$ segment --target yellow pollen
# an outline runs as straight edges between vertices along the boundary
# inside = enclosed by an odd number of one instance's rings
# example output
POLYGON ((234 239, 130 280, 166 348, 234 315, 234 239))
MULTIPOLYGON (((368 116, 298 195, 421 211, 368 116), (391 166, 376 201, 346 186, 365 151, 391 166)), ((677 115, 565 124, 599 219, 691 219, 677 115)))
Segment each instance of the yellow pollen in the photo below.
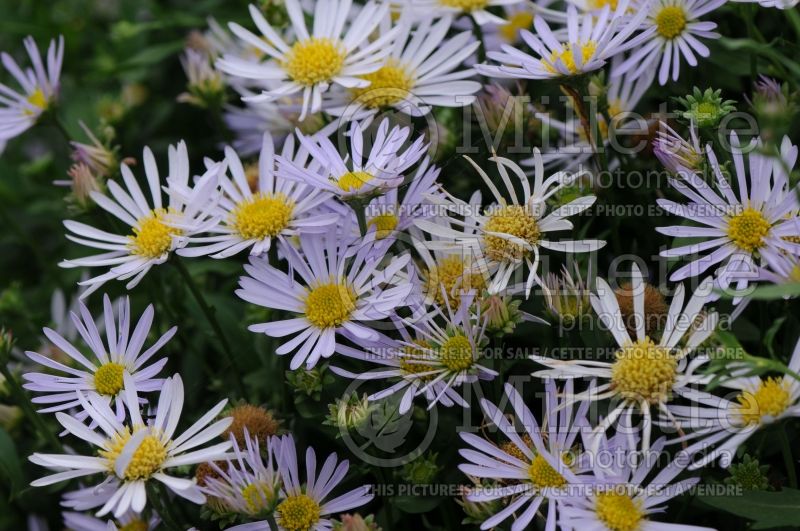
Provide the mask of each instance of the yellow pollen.
MULTIPOLYGON (((528 460, 528 458, 520 448, 512 441, 507 441, 500 445, 500 449, 506 453, 524 462, 528 460)), ((530 436, 526 432, 521 438, 524 444, 530 449, 534 449, 534 444, 530 436)))
POLYGON ((116 396, 118 392, 124 387, 123 379, 123 375, 125 368, 123 365, 112 362, 101 365, 94 374, 94 385, 97 392, 104 395, 111 396, 116 396))
MULTIPOLYGON (((542 60, 542 64, 550 73, 556 73, 560 72, 553 66, 559 58, 570 73, 575 74, 579 72, 574 57, 572 44, 567 43, 563 45, 563 51, 559 53, 555 51, 550 55, 549 62, 542 60)), ((581 64, 584 65, 592 58, 595 53, 597 44, 593 41, 588 41, 585 43, 579 44, 581 53, 581 64)))
POLYGON ((149 527, 149 523, 139 519, 135 519, 125 524, 118 527, 118 531, 148 531, 149 527))
POLYGON ((290 223, 294 207, 294 202, 282 193, 275 194, 260 192, 239 203, 231 213, 230 223, 244 240, 255 239, 273 238, 280 234, 290 223))
POLYGON ((443 286, 449 301, 453 300, 459 292, 466 292, 473 289, 480 290, 485 287, 485 278, 478 272, 471 272, 469 264, 460 256, 452 255, 439 260, 427 273, 426 291, 433 297, 437 304, 441 305, 445 304, 445 297, 441 290, 443 286))
POLYGON ((167 213, 165 209, 158 209, 153 211, 147 216, 137 221, 137 226, 133 228, 133 235, 128 237, 130 241, 128 245, 133 254, 152 259, 161 257, 170 251, 172 244, 172 239, 174 235, 179 235, 182 231, 170 227, 163 221, 167 213))
POLYGON ((483 9, 488 6, 488 0, 439 0, 441 5, 448 7, 459 9, 466 12, 471 12, 483 9))
POLYGON ((611 12, 615 12, 617 8, 618 4, 618 0, 589 0, 588 4, 591 10, 602 10, 605 6, 609 6, 611 12))
POLYGON ((440 353, 441 363, 452 372, 458 372, 468 369, 473 366, 474 362, 473 347, 468 339, 461 333, 451 337, 440 346, 440 353))
POLYGON ((771 226, 760 211, 750 208, 746 208, 740 213, 730 218, 728 222, 728 237, 741 249, 749 252, 753 252, 762 246, 764 237, 768 234, 771 226))
POLYGON ((415 84, 415 78, 407 69, 390 60, 387 64, 376 71, 362 76, 363 79, 370 81, 370 86, 351 89, 354 99, 369 108, 379 108, 392 106, 405 99, 415 84))
POLYGON ((619 115, 624 112, 620 101, 616 100, 613 101, 609 100, 608 105, 608 113, 609 117, 613 120, 615 116, 619 115))
POLYGON ((567 481, 552 467, 542 455, 537 454, 531 463, 528 468, 528 474, 531 481, 535 486, 541 489, 546 488, 560 488, 566 485, 567 481))
POLYGON ((259 513, 269 508, 270 502, 275 494, 272 491, 266 484, 260 483, 251 483, 243 488, 241 491, 242 496, 249 512, 254 515, 259 513))
MULTIPOLYGON (((511 235, 526 242, 532 246, 539 242, 540 230, 535 219, 523 206, 515 205, 501 207, 491 214, 484 227, 484 231, 511 235)), ((531 252, 522 245, 501 237, 488 234, 484 236, 485 252, 490 259, 495 261, 520 260, 531 252)))
POLYGON ((310 86, 320 83, 329 81, 339 73, 343 67, 346 56, 341 43, 327 38, 311 38, 307 40, 296 42, 287 54, 283 65, 289 77, 295 82, 301 85, 310 86))
POLYGON ((376 227, 376 239, 383 239, 391 235, 396 228, 399 222, 398 217, 392 213, 383 213, 385 214, 380 214, 372 218, 368 221, 368 225, 376 227))
POLYGON ((319 521, 320 515, 320 505, 310 497, 304 494, 289 496, 279 504, 276 510, 278 517, 278 524, 287 531, 309 531, 319 521))
POLYGON ((516 42, 520 29, 530 29, 533 23, 534 15, 524 11, 520 11, 510 16, 507 23, 499 27, 498 32, 503 39, 510 43, 516 42))
MULTIPOLYGON (((44 110, 48 107, 48 102, 46 97, 43 92, 40 88, 36 88, 27 98, 27 102, 37 108, 44 110)), ((23 112, 27 115, 32 115, 35 113, 27 108, 23 112)))
POLYGON ((305 316, 316 328, 327 328, 340 326, 349 319, 351 313, 355 310, 357 297, 352 288, 342 283, 332 282, 321 284, 310 290, 305 301, 305 316))
POLYGON ((345 192, 350 192, 355 191, 361 188, 372 180, 373 176, 367 172, 361 171, 356 171, 354 172, 349 172, 342 175, 337 182, 339 188, 345 192))
POLYGON ((645 400, 651 403, 663 402, 667 399, 676 380, 677 366, 677 360, 666 348, 657 346, 649 337, 621 348, 617 353, 616 360, 612 367, 612 386, 623 398, 638 402, 645 400))
POLYGON ((599 519, 605 523, 606 527, 612 531, 635 531, 640 528, 640 524, 644 515, 640 502, 634 501, 629 495, 610 491, 600 493, 596 496, 595 503, 595 511, 599 519))
POLYGON ((672 5, 663 7, 656 15, 655 20, 657 28, 657 33, 665 39, 673 39, 682 33, 686 26, 686 15, 682 7, 672 5))
POLYGON ((758 389, 753 392, 744 391, 738 395, 737 400, 740 406, 737 410, 745 424, 758 424, 763 416, 776 417, 785 411, 791 403, 791 396, 789 385, 781 378, 771 378, 761 379, 758 389))
MULTIPOLYGON (((146 436, 135 451, 121 479, 132 481, 147 479, 160 469, 167 456, 167 451, 163 443, 155 436, 151 434, 146 436)), ((127 431, 117 433, 108 442, 104 450, 99 450, 99 455, 109 461, 109 468, 113 473, 115 462, 133 434, 127 431)))

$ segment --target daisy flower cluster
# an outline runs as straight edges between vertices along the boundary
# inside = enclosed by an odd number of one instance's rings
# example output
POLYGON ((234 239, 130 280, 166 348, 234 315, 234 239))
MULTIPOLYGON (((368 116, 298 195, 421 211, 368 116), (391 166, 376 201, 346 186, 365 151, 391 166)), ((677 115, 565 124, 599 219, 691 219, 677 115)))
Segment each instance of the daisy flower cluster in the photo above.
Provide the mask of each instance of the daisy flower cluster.
POLYGON ((32 529, 57 521, 68 530, 210 529, 306 531, 436 528, 524 529, 632 531, 723 528, 742 516, 759 528, 797 523, 784 499, 797 489, 796 433, 786 427, 800 416, 800 340, 792 310, 800 281, 800 213, 795 116, 800 112, 797 63, 771 48, 792 41, 788 31, 770 42, 754 19, 786 19, 800 37, 800 16, 784 1, 729 7, 724 0, 282 0, 221 8, 186 7, 188 14, 115 24, 97 68, 158 86, 181 66, 188 81, 165 102, 142 86, 103 103, 98 122, 75 119, 94 94, 78 95, 72 44, 57 36, 43 55, 32 36, 22 41, 27 61, 1 53, 0 150, 32 157, 0 191, 3 234, 0 270, 24 261, 23 280, 0 289, 0 407, 0 490, 10 498, 0 508, 21 506, 32 529), (181 42, 160 43, 115 64, 119 50, 199 21, 208 27, 192 31, 170 66, 163 61, 181 42), (61 163, 65 159, 67 202, 54 204, 33 179, 61 163), (732 128, 746 104, 731 100, 746 78, 754 88, 747 102, 760 129, 732 128), (687 87, 741 52, 750 62, 720 75, 720 87, 687 87), (53 149, 26 131, 36 126, 67 141, 53 149), (49 300, 51 324, 39 332, 37 303, 49 300), (31 491, 59 507, 31 511, 31 491), (711 498, 702 489, 716 485, 739 489, 711 498), (631 176, 653 175, 658 181, 628 187, 631 176), (38 473, 34 478, 16 457, 23 450, 38 473), (704 510, 689 509, 692 497, 702 498, 704 510), (777 507, 767 518, 755 507, 777 507))

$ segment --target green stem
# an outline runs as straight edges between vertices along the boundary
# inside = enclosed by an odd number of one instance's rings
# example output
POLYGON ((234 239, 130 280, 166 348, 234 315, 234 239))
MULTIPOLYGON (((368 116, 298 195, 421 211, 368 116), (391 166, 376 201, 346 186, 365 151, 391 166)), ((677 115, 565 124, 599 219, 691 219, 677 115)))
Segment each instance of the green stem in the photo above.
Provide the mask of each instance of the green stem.
POLYGON ((19 382, 9 369, 5 360, 0 367, 0 371, 5 379, 15 403, 20 407, 35 429, 39 434, 45 438, 49 445, 63 453, 64 449, 58 437, 51 431, 43 420, 41 415, 36 412, 27 394, 21 386, 19 382))
POLYGON ((472 23, 472 32, 475 37, 479 42, 479 47, 477 51, 478 57, 478 63, 486 63, 486 52, 484 35, 483 30, 479 24, 475 21, 474 17, 470 16, 470 19, 472 23))
POLYGON ((67 144, 67 145, 71 147, 71 137, 67 129, 59 117, 54 113, 51 122, 54 127, 58 130, 63 137, 67 144))
POLYGON ((147 494, 148 499, 153 506, 158 515, 167 528, 173 531, 180 531, 184 528, 179 524, 171 510, 169 501, 162 503, 162 499, 167 500, 166 492, 162 489, 155 485, 151 484, 146 486, 147 494))
POLYGON ((608 173, 608 163, 601 133, 598 126, 597 115, 590 117, 585 105, 584 97, 589 96, 588 89, 588 79, 574 86, 566 83, 561 85, 562 89, 568 94, 573 101, 577 113, 588 142, 592 148, 594 159, 598 168, 601 173, 608 173))
POLYGON ((271 515, 270 515, 266 517, 266 520, 268 524, 271 531, 278 531, 278 527, 276 523, 275 518, 271 515))
POLYGON ((176 267, 193 296, 220 343, 223 352, 229 364, 235 372, 234 379, 239 395, 244 399, 246 395, 241 378, 242 371, 239 368, 227 338, 215 315, 213 308, 207 302, 199 288, 186 267, 181 260, 175 258, 172 262, 176 267))
POLYGON ((782 451, 783 456, 787 470, 790 487, 796 489, 798 486, 797 476, 794 461, 791 450, 790 442, 786 433, 784 426, 779 426, 782 451))
POLYGON ((800 13, 797 8, 784 10, 784 12, 792 27, 797 37, 797 44, 800 44, 800 13))

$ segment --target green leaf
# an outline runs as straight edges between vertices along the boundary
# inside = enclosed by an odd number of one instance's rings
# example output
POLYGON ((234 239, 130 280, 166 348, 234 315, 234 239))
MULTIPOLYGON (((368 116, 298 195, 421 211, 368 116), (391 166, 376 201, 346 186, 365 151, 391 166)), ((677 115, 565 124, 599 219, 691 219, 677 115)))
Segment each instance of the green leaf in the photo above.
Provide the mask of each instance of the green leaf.
POLYGON ((11 485, 11 492, 18 494, 24 488, 25 482, 17 451, 13 441, 9 435, 4 429, 0 428, 0 477, 4 478, 5 482, 11 485))
POLYGON ((764 344, 767 348, 769 352, 771 357, 775 358, 776 356, 772 344, 776 334, 785 321, 787 316, 783 316, 775 320, 775 321, 769 328, 764 335, 764 344))
POLYGON ((754 520, 753 529, 766 529, 783 526, 796 526, 798 515, 800 511, 800 490, 785 488, 779 492, 759 491, 747 491, 740 495, 726 496, 703 496, 698 498, 703 502, 713 507, 750 520, 754 520))

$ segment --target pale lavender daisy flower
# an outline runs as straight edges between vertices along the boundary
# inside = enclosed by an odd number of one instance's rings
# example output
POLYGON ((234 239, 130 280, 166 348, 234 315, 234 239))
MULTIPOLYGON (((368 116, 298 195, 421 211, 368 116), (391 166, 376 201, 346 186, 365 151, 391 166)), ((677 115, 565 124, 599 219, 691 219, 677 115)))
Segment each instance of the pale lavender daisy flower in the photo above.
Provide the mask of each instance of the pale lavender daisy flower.
POLYGON ((116 531, 120 530, 139 531, 156 531, 161 523, 160 518, 154 514, 145 520, 141 515, 131 511, 129 511, 114 520, 98 518, 90 515, 74 512, 66 512, 62 513, 64 527, 70 531, 116 531))
POLYGON ((526 0, 411 0, 407 3, 399 0, 391 0, 397 3, 402 4, 419 19, 427 19, 433 16, 471 16, 477 25, 483 25, 491 23, 496 24, 503 24, 505 20, 489 11, 490 7, 509 6, 522 3, 526 0))
POLYGON ((696 225, 680 225, 656 228, 659 233, 674 237, 698 238, 704 241, 662 251, 661 256, 670 258, 688 256, 711 251, 675 270, 670 277, 670 281, 678 281, 700 275, 713 266, 718 266, 716 273, 718 286, 725 289, 735 282, 737 292, 742 292, 757 275, 757 266, 765 262, 775 262, 780 254, 800 255, 800 245, 795 241, 800 234, 799 204, 797 197, 797 187, 790 188, 788 174, 797 162, 798 150, 786 136, 781 145, 779 158, 759 153, 760 140, 747 147, 740 147, 736 133, 731 133, 730 142, 738 192, 737 194, 724 174, 711 147, 707 146, 707 155, 715 178, 713 187, 692 171, 681 171, 682 180, 670 179, 670 184, 688 199, 690 203, 682 204, 666 199, 660 199, 656 202, 665 211, 693 222, 696 225), (748 155, 749 169, 745 166, 744 149, 750 150, 748 155))
POLYGON ((50 41, 45 64, 33 37, 25 37, 24 44, 33 68, 21 69, 14 59, 7 53, 0 54, 0 60, 7 71, 19 84, 21 92, 0 83, 0 154, 3 145, 9 140, 18 136, 34 125, 43 113, 57 100, 60 86, 59 80, 63 61, 64 49, 64 37, 60 36, 50 41))
MULTIPOLYGON (((125 415, 124 375, 130 376, 141 392, 152 392, 161 388, 164 379, 155 378, 167 362, 167 357, 148 364, 151 359, 176 333, 178 327, 172 327, 151 346, 142 352, 153 322, 154 310, 152 305, 148 306, 131 332, 130 302, 128 298, 119 301, 116 313, 108 296, 103 297, 104 307, 103 323, 106 337, 104 341, 92 315, 83 303, 79 303, 76 312, 71 313, 71 320, 76 332, 93 353, 94 359, 87 358, 67 339, 58 332, 48 328, 43 328, 44 336, 54 345, 50 352, 56 349, 66 358, 63 363, 45 355, 30 351, 25 352, 31 361, 54 371, 59 374, 31 372, 22 375, 27 382, 22 386, 38 395, 32 399, 32 403, 46 405, 39 413, 60 412, 80 405, 76 391, 97 393, 105 402, 113 402, 117 421, 121 421, 125 415)), ((78 414, 78 418, 83 419, 85 415, 78 414)))
POLYGON ((106 479, 97 488, 106 492, 110 489, 113 493, 110 497, 98 496, 93 506, 103 506, 96 514, 102 516, 111 512, 118 518, 130 511, 140 513, 144 510, 147 500, 146 484, 153 480, 161 483, 174 493, 195 503, 205 503, 205 497, 193 480, 180 478, 167 474, 167 469, 222 459, 232 443, 224 442, 201 449, 192 450, 218 437, 234 420, 229 417, 211 423, 225 407, 227 400, 221 401, 178 437, 174 437, 184 403, 184 387, 179 374, 166 379, 162 387, 154 418, 145 424, 139 410, 136 386, 130 376, 125 375, 126 404, 136 404, 128 408, 130 425, 120 422, 104 400, 97 395, 83 395, 79 390, 75 393, 90 418, 101 430, 91 429, 73 417, 61 412, 56 414, 59 423, 72 434, 97 448, 96 453, 88 455, 34 453, 29 459, 35 464, 47 467, 58 472, 31 482, 34 487, 48 486, 70 479, 98 474, 106 475, 106 479))
POLYGON ((414 398, 424 396, 428 402, 429 409, 440 403, 447 407, 457 405, 469 409, 469 405, 456 389, 483 380, 492 380, 498 373, 483 365, 484 358, 482 351, 489 339, 485 335, 486 319, 479 314, 474 314, 470 311, 474 298, 474 293, 463 295, 456 311, 448 304, 436 308, 425 317, 414 322, 398 319, 396 323, 401 339, 393 339, 382 334, 377 341, 365 342, 361 349, 337 344, 336 352, 345 356, 376 364, 380 367, 370 371, 356 373, 337 367, 330 368, 337 374, 357 380, 389 380, 394 382, 387 388, 368 396, 369 401, 376 401, 398 393, 403 393, 399 405, 399 413, 404 414, 410 409, 414 398))
MULTIPOLYGON (((589 403, 584 401, 574 413, 571 402, 560 399, 554 382, 550 380, 546 382, 544 407, 547 417, 540 426, 516 389, 511 384, 505 384, 505 394, 525 432, 519 433, 513 418, 507 418, 500 409, 486 399, 481 400, 482 410, 491 423, 501 431, 507 441, 499 445, 471 433, 463 432, 459 435, 472 448, 462 449, 458 452, 467 462, 458 466, 464 474, 472 477, 503 482, 501 485, 471 487, 466 496, 468 501, 481 502, 500 499, 507 500, 506 506, 480 524, 482 530, 495 528, 512 517, 511 531, 521 531, 528 528, 543 505, 547 506, 547 517, 544 530, 555 531, 561 507, 560 502, 569 489, 586 481, 585 475, 591 471, 590 461, 577 453, 577 445, 584 442, 583 437, 590 428, 586 416, 589 403)), ((572 395, 572 381, 566 381, 565 392, 572 395)))
MULTIPOLYGON (((275 510, 275 521, 281 531, 307 530, 312 531, 326 531, 332 529, 333 523, 329 516, 364 505, 373 499, 370 486, 366 485, 352 490, 333 499, 327 499, 345 477, 349 468, 349 461, 339 461, 335 453, 330 454, 317 474, 317 460, 315 451, 310 446, 306 451, 306 469, 305 482, 301 482, 296 446, 292 435, 281 437, 277 451, 280 474, 283 484, 280 495, 280 501, 275 510)), ((232 527, 228 531, 262 531, 269 528, 267 521, 259 521, 232 527)))
MULTIPOLYGON (((331 199, 331 195, 305 184, 276 175, 274 145, 270 134, 264 134, 258 165, 258 178, 256 186, 252 189, 244 168, 236 152, 228 146, 225 150, 226 163, 232 177, 224 175, 219 179, 223 194, 206 215, 219 220, 217 224, 206 229, 207 235, 190 236, 186 247, 177 251, 178 255, 193 257, 209 255, 213 258, 227 258, 248 249, 251 255, 260 255, 268 252, 272 246, 273 241, 282 241, 306 232, 325 232, 340 219, 337 214, 320 211, 319 206, 331 199)), ((281 156, 290 160, 294 159, 294 141, 286 140, 281 156)))
POLYGON ((135 287, 152 267, 164 263, 172 252, 186 244, 188 236, 202 231, 209 222, 205 214, 208 204, 218 199, 217 184, 219 176, 225 169, 224 164, 214 164, 198 179, 193 188, 189 186, 190 170, 186 145, 182 140, 178 145, 169 147, 169 173, 166 179, 168 202, 165 206, 162 199, 162 184, 152 151, 146 146, 143 153, 144 167, 151 199, 147 200, 129 167, 123 163, 120 168, 126 190, 114 181, 107 181, 110 197, 95 191, 89 196, 103 209, 124 223, 131 233, 124 235, 111 233, 77 221, 67 220, 63 223, 71 233, 66 237, 76 243, 107 252, 87 257, 62 261, 59 265, 66 268, 111 266, 110 271, 80 283, 90 286, 81 296, 85 297, 111 279, 128 280, 127 289, 135 287))
POLYGON ((654 154, 665 168, 672 173, 679 174, 686 171, 695 172, 699 170, 704 159, 704 151, 699 142, 696 128, 692 122, 689 127, 689 140, 685 139, 666 123, 661 121, 655 137, 652 143, 654 154))
POLYGON ((390 129, 390 121, 386 117, 378 126, 374 139, 365 138, 365 128, 358 122, 353 122, 349 131, 349 150, 343 156, 329 138, 322 135, 306 136, 298 131, 297 135, 302 145, 311 156, 309 165, 301 165, 279 157, 279 172, 286 177, 298 180, 344 199, 380 193, 400 185, 405 179, 404 172, 425 157, 428 146, 421 135, 410 146, 404 147, 411 135, 411 128, 395 126, 390 129))
POLYGON ((279 338, 295 336, 278 347, 275 352, 281 356, 294 352, 290 366, 293 371, 304 363, 310 369, 321 359, 332 357, 337 344, 337 336, 342 335, 368 340, 377 338, 377 333, 363 322, 383 319, 393 314, 396 309, 406 305, 405 300, 411 290, 409 282, 401 282, 397 273, 409 263, 409 254, 393 257, 385 264, 380 263, 382 256, 376 254, 374 245, 351 243, 349 224, 345 224, 341 233, 334 228, 326 234, 302 234, 298 251, 292 244, 280 244, 279 250, 289 263, 289 274, 273 267, 265 260, 251 257, 250 264, 245 266, 247 276, 241 277, 236 294, 246 301, 261 306, 290 312, 295 315, 287 319, 251 325, 248 330, 279 338))

